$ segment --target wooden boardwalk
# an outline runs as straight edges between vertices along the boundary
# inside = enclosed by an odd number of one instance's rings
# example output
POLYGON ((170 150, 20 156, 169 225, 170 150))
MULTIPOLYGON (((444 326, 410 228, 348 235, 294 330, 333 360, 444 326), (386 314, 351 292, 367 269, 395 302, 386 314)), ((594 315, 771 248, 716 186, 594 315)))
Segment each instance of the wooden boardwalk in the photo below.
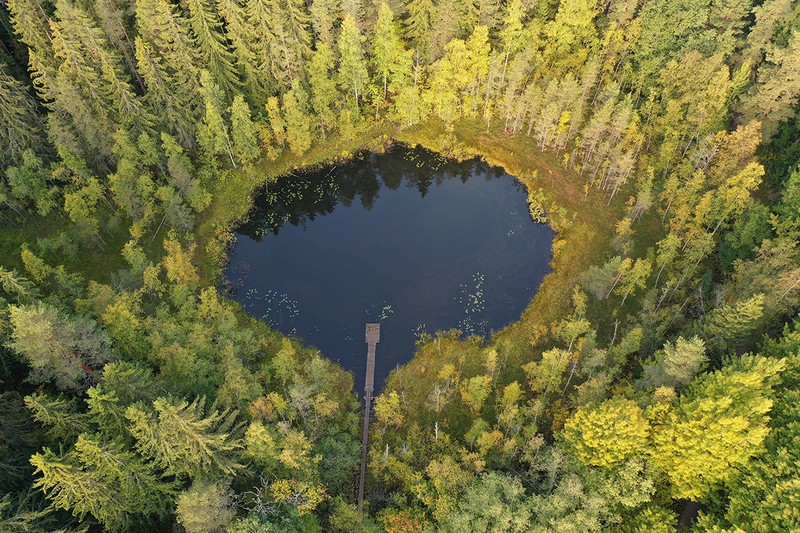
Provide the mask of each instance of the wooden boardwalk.
POLYGON ((368 438, 371 409, 372 394, 374 389, 374 378, 376 347, 380 340, 380 323, 366 323, 365 341, 368 346, 365 383, 365 406, 362 441, 362 453, 359 484, 358 501, 358 511, 362 513, 368 445, 368 438))

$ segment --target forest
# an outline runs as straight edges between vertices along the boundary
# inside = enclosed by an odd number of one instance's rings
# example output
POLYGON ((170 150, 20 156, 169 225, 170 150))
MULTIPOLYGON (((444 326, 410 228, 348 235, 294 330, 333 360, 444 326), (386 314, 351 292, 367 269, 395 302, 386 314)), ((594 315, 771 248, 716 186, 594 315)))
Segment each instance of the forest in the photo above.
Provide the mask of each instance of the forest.
POLYGON ((387 532, 459 531, 778 532, 800 530, 800 314, 800 2, 794 0, 30 0, 2 0, 0 9, 0 532, 387 532), (556 231, 550 273, 520 320, 488 339, 452 330, 424 336, 411 362, 393 372, 374 404, 364 511, 355 507, 363 407, 352 375, 316 350, 270 329, 229 298, 220 278, 237 221, 246 216, 254 189, 283 174, 388 148, 393 143, 420 145, 455 159, 481 157, 518 177, 527 187, 531 216, 556 231))

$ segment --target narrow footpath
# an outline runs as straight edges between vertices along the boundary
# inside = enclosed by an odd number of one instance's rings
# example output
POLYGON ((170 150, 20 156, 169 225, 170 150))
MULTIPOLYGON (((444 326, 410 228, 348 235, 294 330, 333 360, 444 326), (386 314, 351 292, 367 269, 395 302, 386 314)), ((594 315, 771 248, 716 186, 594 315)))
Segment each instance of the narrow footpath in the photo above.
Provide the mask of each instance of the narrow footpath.
POLYGON ((362 444, 362 453, 359 484, 358 501, 358 512, 362 513, 368 445, 368 440, 372 395, 374 387, 374 379, 376 347, 380 340, 380 323, 367 323, 366 328, 365 341, 368 345, 365 384, 365 405, 363 429, 362 444))

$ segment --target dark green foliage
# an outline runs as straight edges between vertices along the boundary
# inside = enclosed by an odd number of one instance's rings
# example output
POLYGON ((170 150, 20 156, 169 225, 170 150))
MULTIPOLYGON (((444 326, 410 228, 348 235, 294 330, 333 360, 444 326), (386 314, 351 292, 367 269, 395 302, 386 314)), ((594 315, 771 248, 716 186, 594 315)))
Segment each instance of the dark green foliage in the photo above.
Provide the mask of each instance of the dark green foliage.
POLYGON ((751 257, 763 240, 771 235, 770 220, 770 210, 762 204, 755 204, 735 220, 730 231, 725 233, 719 249, 719 255, 723 270, 729 270, 737 259, 745 260, 751 257))
POLYGON ((703 500, 699 529, 787 530, 798 522, 798 329, 782 326, 800 310, 800 184, 798 130, 800 8, 792 0, 508 1, 482 0, 336 1, 262 0, 99 0, 95 2, 8 0, 0 15, 8 56, 0 63, 0 250, 0 476, 0 529, 18 530, 199 531, 551 531, 665 531, 674 529, 683 499, 703 500), (246 316, 219 292, 214 275, 252 190, 269 177, 346 154, 388 135, 429 145, 454 156, 482 155, 516 173, 554 229, 553 272, 520 322, 486 340, 450 332, 421 340, 417 357, 394 374, 376 405, 368 467, 368 512, 357 513, 353 492, 359 459, 359 411, 350 376, 330 361, 246 316))

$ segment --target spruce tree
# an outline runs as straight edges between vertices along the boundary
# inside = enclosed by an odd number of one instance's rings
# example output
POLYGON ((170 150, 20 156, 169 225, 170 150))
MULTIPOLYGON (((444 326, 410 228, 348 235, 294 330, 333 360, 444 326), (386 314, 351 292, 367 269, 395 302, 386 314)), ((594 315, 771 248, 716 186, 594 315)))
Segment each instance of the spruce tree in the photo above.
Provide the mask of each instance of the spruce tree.
POLYGON ((43 125, 37 112, 35 103, 21 83, 10 75, 6 65, 0 60, 0 122, 4 125, 0 131, 0 151, 6 166, 20 161, 23 153, 27 148, 41 149, 41 132, 43 125))
MULTIPOLYGON (((195 99, 196 88, 187 91, 187 87, 178 79, 178 75, 167 66, 163 56, 157 55, 154 49, 145 40, 137 36, 135 41, 136 51, 136 57, 140 74, 148 90, 144 98, 149 109, 157 118, 158 122, 175 134, 180 140, 183 146, 190 148, 194 146, 194 135, 196 127, 197 103, 195 99)), ((186 69, 192 68, 187 64, 186 69)))
POLYGON ((199 72, 196 66, 195 47, 185 21, 175 13, 175 8, 165 0, 140 0, 135 3, 138 34, 135 45, 138 69, 148 90, 145 99, 152 111, 170 131, 176 134, 185 148, 194 148, 195 125, 201 115, 202 98, 199 93, 199 72))
POLYGON ((41 71, 38 82, 51 102, 50 106, 54 111, 70 118, 72 124, 87 144, 85 156, 96 158, 96 154, 91 150, 99 150, 102 155, 107 155, 110 150, 113 133, 118 125, 134 132, 148 131, 152 124, 152 118, 143 108, 141 100, 133 91, 121 65, 121 61, 91 17, 84 11, 67 0, 59 0, 56 7, 57 23, 51 21, 51 33, 55 56, 60 62, 54 77, 47 77, 47 71, 41 71))
POLYGON ((369 79, 362 43, 364 39, 353 18, 348 16, 343 21, 338 43, 340 56, 338 74, 338 81, 342 91, 349 95, 348 100, 352 97, 353 103, 357 109, 360 103, 360 98, 369 79))
MULTIPOLYGON (((385 2, 380 5, 373 43, 372 58, 379 83, 382 88, 381 100, 385 103, 389 90, 396 94, 409 85, 411 76, 412 62, 411 52, 407 51, 400 37, 398 27, 390 7, 385 2)), ((376 117, 380 107, 376 104, 376 117)))
POLYGON ((283 92, 288 90, 294 80, 306 80, 306 63, 311 55, 311 32, 309 22, 309 17, 305 9, 305 3, 301 0, 267 0, 268 11, 267 25, 273 36, 274 41, 267 50, 271 57, 272 73, 276 80, 278 92, 283 92))
POLYGON ((275 92, 278 85, 276 74, 278 68, 275 64, 275 37, 270 27, 272 5, 266 0, 249 0, 244 7, 244 15, 242 23, 241 47, 237 48, 237 53, 239 60, 239 65, 245 77, 244 81, 251 104, 259 107, 265 103, 267 98, 275 92))
POLYGON ((311 95, 311 107, 317 118, 317 123, 323 138, 336 126, 336 114, 333 109, 339 95, 334 78, 333 73, 335 58, 330 46, 327 42, 320 42, 312 56, 309 69, 309 79, 311 95))
POLYGON ((224 95, 208 71, 201 71, 201 88, 205 109, 203 120, 199 127, 198 134, 198 142, 202 151, 208 158, 212 159, 218 155, 227 154, 232 164, 236 166, 233 156, 231 143, 227 125, 223 117, 224 103, 224 95))
POLYGON ((283 106, 282 113, 286 122, 286 138, 292 152, 297 155, 301 155, 306 152, 311 145, 312 141, 312 132, 314 128, 312 117, 308 112, 308 97, 306 93, 302 88, 298 80, 294 80, 291 90, 284 94, 283 99, 283 106))
POLYGON ((127 450, 121 442, 81 433, 74 448, 59 456, 46 447, 43 452, 32 455, 30 461, 39 477, 33 487, 40 488, 55 508, 65 510, 82 519, 90 514, 110 531, 148 528, 148 522, 152 517, 164 518, 169 514, 176 492, 174 483, 163 481, 151 465, 127 450))
POLYGON ((143 455, 150 458, 168 474, 181 477, 188 476, 193 478, 204 474, 219 473, 231 476, 241 467, 234 454, 243 445, 238 437, 239 427, 236 422, 237 412, 229 410, 218 411, 214 405, 206 411, 205 398, 199 397, 192 401, 159 398, 153 404, 154 414, 140 406, 132 406, 127 409, 126 416, 130 424, 130 432, 136 440, 136 448, 143 455))
POLYGON ((260 156, 261 152, 258 142, 257 135, 257 129, 251 117, 251 112, 249 107, 241 95, 236 95, 230 108, 231 124, 232 149, 235 157, 242 165, 246 166, 251 164, 260 156))
POLYGON ((435 7, 432 0, 410 0, 407 6, 408 11, 408 15, 405 21, 405 34, 419 54, 423 62, 427 64, 433 60, 430 43, 431 42, 432 20, 435 7))
POLYGON ((6 5, 10 13, 10 18, 14 31, 19 37, 22 42, 28 46, 29 51, 36 55, 36 62, 43 73, 52 76, 58 63, 55 57, 52 45, 52 37, 50 31, 50 18, 43 6, 38 0, 7 0, 6 5))
POLYGON ((332 48, 335 44, 335 35, 334 26, 340 15, 340 2, 337 0, 312 0, 309 10, 311 23, 317 44, 316 48, 319 49, 319 44, 324 43, 332 48))
POLYGON ((74 438, 79 434, 89 430, 90 426, 89 419, 86 414, 79 411, 77 398, 70 398, 64 395, 53 396, 43 392, 36 392, 24 398, 25 406, 32 412, 34 420, 48 428, 48 433, 53 437, 62 439, 74 438))
POLYGON ((202 59, 202 64, 212 75, 214 79, 226 92, 231 92, 240 85, 234 62, 234 57, 227 45, 222 23, 217 15, 213 5, 207 0, 187 0, 189 21, 198 51, 202 59))

